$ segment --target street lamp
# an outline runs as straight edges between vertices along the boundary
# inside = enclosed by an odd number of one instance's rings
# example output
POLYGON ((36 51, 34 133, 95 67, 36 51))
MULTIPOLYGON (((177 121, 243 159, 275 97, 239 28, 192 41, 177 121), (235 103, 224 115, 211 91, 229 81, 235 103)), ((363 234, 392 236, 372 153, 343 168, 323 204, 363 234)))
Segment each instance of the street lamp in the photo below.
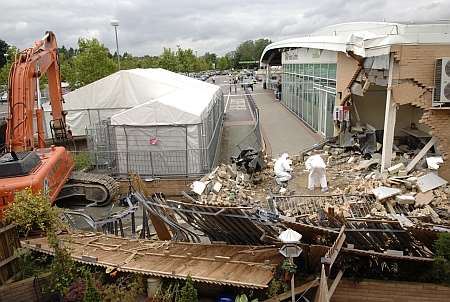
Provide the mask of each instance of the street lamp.
MULTIPOLYGON (((302 235, 295 231, 289 228, 281 233, 278 237, 284 244, 279 251, 284 257, 289 258, 290 263, 293 264, 293 257, 297 257, 301 254, 302 250, 297 244, 301 241, 302 235)), ((294 290, 295 286, 294 283, 294 277, 295 273, 293 273, 291 279, 291 302, 295 302, 295 295, 294 290)))
POLYGON ((116 45, 116 50, 118 65, 119 71, 120 69, 120 61, 119 48, 118 39, 117 28, 119 25, 119 20, 113 19, 115 20, 111 20, 110 24, 114 27, 115 31, 116 45))

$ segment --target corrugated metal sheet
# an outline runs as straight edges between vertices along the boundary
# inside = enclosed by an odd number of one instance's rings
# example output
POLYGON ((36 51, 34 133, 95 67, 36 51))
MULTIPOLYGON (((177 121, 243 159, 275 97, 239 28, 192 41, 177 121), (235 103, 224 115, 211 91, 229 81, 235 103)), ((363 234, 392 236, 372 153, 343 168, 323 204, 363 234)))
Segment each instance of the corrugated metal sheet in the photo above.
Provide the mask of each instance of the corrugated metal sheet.
MULTIPOLYGON (((121 271, 172 278, 185 279, 189 274, 194 281, 198 281, 224 285, 253 288, 266 288, 273 277, 274 269, 283 259, 276 246, 247 246, 216 244, 205 244, 142 240, 123 238, 108 235, 83 232, 69 235, 63 235, 59 237, 63 242, 64 246, 68 247, 74 260, 80 262, 105 267, 115 268, 121 271)), ((38 238, 22 242, 24 246, 36 251, 51 254, 54 252, 49 245, 46 238, 38 238)))

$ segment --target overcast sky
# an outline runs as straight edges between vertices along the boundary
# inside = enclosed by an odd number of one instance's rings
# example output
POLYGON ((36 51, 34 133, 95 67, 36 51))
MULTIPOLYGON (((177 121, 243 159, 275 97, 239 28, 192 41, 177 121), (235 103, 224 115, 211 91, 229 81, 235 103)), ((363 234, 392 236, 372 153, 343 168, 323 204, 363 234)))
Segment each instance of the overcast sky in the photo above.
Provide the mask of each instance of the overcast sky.
POLYGON ((197 51, 199 55, 207 51, 216 53, 221 55, 233 49, 241 42, 249 39, 266 38, 276 41, 306 34, 322 26, 351 21, 384 21, 420 22, 450 19, 450 0, 259 0, 252 1, 198 0, 194 1, 182 0, 10 0, 0 0, 0 38, 20 48, 28 47, 47 30, 55 31, 60 46, 75 46, 79 37, 95 37, 111 49, 116 47, 113 28, 110 24, 111 18, 120 20, 119 35, 120 52, 126 51, 136 55, 159 55, 164 47, 176 47, 191 48, 197 51))

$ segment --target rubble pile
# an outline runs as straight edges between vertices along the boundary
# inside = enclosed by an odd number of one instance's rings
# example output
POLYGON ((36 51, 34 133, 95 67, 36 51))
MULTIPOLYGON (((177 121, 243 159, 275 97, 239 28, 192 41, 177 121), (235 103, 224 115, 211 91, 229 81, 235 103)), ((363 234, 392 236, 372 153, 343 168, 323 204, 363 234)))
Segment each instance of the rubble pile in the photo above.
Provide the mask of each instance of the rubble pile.
MULTIPOLYGON (((435 171, 438 167, 435 163, 440 161, 428 158, 423 160, 423 165, 417 165, 415 170, 411 169, 408 173, 407 167, 412 157, 407 153, 400 155, 394 154, 392 166, 384 173, 380 173, 381 154, 377 153, 363 155, 351 150, 347 151, 343 148, 326 145, 320 150, 322 156, 327 162, 327 176, 331 194, 373 194, 377 201, 371 204, 370 215, 384 217, 395 214, 402 214, 406 216, 420 219, 427 218, 433 223, 450 224, 450 187, 446 181, 438 176, 435 171)), ((348 213, 346 205, 336 205, 335 212, 348 213)), ((312 154, 306 153, 305 158, 312 154)))
POLYGON ((253 206, 260 205, 261 201, 265 199, 266 185, 273 177, 269 166, 263 170, 252 174, 248 174, 237 169, 236 165, 229 165, 221 164, 210 173, 199 180, 194 182, 191 186, 191 190, 198 195, 198 202, 201 204, 227 207, 234 206, 253 206))
POLYGON ((264 158, 264 168, 257 172, 249 173, 233 164, 229 165, 222 164, 191 186, 192 191, 196 193, 195 201, 201 204, 227 207, 244 206, 268 208, 267 200, 275 196, 283 196, 294 201, 278 206, 284 215, 292 217, 308 216, 310 221, 316 221, 319 208, 343 217, 350 217, 357 207, 364 207, 364 211, 357 210, 362 217, 395 218, 395 215, 402 215, 417 222, 429 222, 450 225, 450 185, 435 173, 437 161, 424 159, 412 169, 406 170, 413 156, 408 153, 394 154, 392 166, 384 173, 380 173, 381 153, 362 154, 357 150, 329 145, 325 145, 320 149, 312 150, 303 154, 292 157, 293 176, 286 189, 278 187, 274 179, 274 159, 264 158), (307 189, 308 172, 305 168, 304 161, 310 156, 319 153, 327 165, 326 170, 329 192, 323 193, 318 190, 311 191, 307 189), (371 202, 357 196, 373 196, 371 202), (346 196, 344 202, 340 196, 346 196), (290 198, 295 195, 299 198, 290 198))

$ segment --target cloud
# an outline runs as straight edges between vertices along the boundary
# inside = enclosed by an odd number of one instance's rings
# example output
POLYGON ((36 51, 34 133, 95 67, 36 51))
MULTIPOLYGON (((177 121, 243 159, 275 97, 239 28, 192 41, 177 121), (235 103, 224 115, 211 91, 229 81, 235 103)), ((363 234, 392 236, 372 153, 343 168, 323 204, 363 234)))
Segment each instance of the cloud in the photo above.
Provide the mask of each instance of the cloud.
POLYGON ((115 49, 115 35, 109 20, 116 19, 120 20, 119 33, 120 52, 126 51, 135 55, 158 55, 164 47, 174 48, 179 45, 184 48, 191 48, 201 54, 207 51, 223 54, 234 49, 241 42, 249 39, 268 38, 274 41, 307 34, 321 27, 343 22, 358 21, 415 21, 419 22, 449 19, 450 0, 431 1, 389 0, 323 0, 319 1, 291 0, 278 1, 272 0, 247 1, 229 0, 199 0, 195 1, 177 0, 78 0, 64 1, 42 0, 24 0, 20 1, 1 1, 0 38, 20 48, 28 47, 48 29, 56 33, 59 45, 75 47, 79 37, 96 37, 110 49, 115 49))

